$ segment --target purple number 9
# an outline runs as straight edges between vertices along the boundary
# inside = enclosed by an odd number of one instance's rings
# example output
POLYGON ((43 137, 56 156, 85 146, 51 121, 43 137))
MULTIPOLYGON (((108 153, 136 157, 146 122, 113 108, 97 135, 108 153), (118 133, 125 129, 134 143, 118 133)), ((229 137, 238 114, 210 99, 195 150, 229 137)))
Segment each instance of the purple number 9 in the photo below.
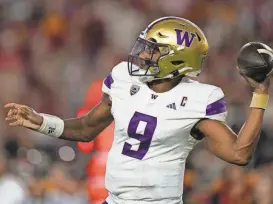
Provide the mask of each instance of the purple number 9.
POLYGON ((130 121, 128 128, 128 132, 127 132, 129 137, 136 139, 140 141, 138 150, 131 150, 132 146, 132 145, 126 142, 125 143, 122 152, 124 155, 135 158, 140 160, 144 158, 144 157, 148 151, 157 125, 157 118, 155 117, 144 114, 143 113, 135 112, 133 116, 130 121), (137 133, 137 129, 141 121, 146 123, 146 126, 144 130, 144 133, 142 134, 137 133))

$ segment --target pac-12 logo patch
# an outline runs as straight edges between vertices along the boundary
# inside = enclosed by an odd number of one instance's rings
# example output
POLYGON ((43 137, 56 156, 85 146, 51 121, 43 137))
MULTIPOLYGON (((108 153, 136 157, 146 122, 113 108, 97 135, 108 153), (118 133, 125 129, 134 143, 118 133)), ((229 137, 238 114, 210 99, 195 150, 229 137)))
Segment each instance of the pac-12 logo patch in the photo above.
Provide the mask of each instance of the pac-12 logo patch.
POLYGON ((131 95, 135 95, 140 89, 140 87, 136 85, 132 85, 130 89, 130 93, 131 95))

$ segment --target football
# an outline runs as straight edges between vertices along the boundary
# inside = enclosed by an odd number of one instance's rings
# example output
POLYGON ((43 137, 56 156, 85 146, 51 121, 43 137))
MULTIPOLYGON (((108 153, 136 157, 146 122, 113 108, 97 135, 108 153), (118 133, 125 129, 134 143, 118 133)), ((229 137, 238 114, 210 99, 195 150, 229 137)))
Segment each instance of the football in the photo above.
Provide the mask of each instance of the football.
POLYGON ((259 83, 264 81, 267 76, 270 75, 273 69, 273 52, 271 48, 265 44, 264 44, 260 42, 249 42, 242 47, 239 52, 237 60, 237 64, 239 69, 239 73, 244 76, 248 77, 254 80, 259 83))

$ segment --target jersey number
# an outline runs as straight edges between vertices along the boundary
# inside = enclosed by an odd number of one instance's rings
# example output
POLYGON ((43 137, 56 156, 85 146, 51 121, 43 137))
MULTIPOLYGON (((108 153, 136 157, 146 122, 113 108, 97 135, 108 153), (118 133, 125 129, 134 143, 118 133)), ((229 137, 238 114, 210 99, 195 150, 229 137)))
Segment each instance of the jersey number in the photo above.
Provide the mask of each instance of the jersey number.
POLYGON ((126 142, 125 143, 123 148, 122 153, 123 154, 127 156, 142 160, 148 151, 151 144, 152 138, 157 125, 157 118, 155 117, 144 114, 143 113, 135 112, 133 116, 130 121, 128 128, 128 132, 127 132, 129 137, 132 138, 136 139, 140 141, 138 150, 132 150, 132 145, 126 142), (146 123, 146 126, 144 130, 143 134, 141 134, 137 133, 137 129, 139 125, 140 121, 146 123))

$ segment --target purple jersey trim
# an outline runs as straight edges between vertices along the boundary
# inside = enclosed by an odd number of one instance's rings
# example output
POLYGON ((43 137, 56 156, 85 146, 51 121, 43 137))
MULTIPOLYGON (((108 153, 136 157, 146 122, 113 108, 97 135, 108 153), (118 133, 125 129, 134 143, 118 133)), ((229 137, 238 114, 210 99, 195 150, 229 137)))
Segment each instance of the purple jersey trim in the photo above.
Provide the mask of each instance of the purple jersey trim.
POLYGON ((226 104, 226 102, 224 98, 222 98, 208 105, 206 109, 206 116, 209 116, 219 114, 227 111, 226 104))
POLYGON ((101 204, 109 204, 107 203, 109 202, 105 201, 101 204))
POLYGON ((112 77, 111 72, 104 80, 104 84, 110 89, 111 89, 111 85, 114 81, 112 77))

